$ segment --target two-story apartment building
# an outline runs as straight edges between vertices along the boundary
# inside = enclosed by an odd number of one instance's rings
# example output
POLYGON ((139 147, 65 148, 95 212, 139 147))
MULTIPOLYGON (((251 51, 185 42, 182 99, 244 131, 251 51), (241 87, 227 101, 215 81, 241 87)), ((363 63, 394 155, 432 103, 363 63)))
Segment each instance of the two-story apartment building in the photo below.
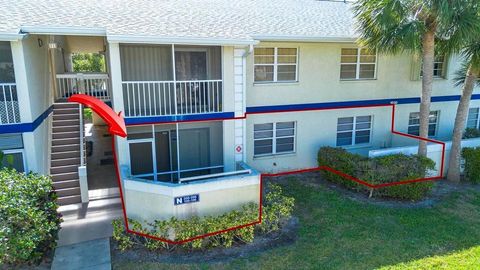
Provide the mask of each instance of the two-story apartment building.
MULTIPOLYGON (((216 213, 250 201, 258 202, 260 179, 258 172, 279 172, 316 166, 317 151, 322 146, 339 146, 366 155, 370 150, 417 144, 415 140, 395 137, 390 132, 392 108, 383 106, 397 101, 395 129, 418 136, 418 115, 421 90, 420 62, 411 55, 385 55, 359 47, 356 43, 355 23, 349 3, 308 0, 254 1, 119 1, 99 2, 94 1, 53 3, 41 0, 33 3, 9 1, 1 8, 0 23, 0 148, 16 155, 15 167, 20 170, 51 174, 64 204, 76 202, 87 201, 84 169, 90 165, 84 153, 85 133, 78 105, 64 104, 71 94, 84 93, 99 98, 123 114, 128 132, 127 138, 114 138, 128 213, 134 217, 147 219, 161 217, 216 213), (77 52, 100 52, 106 58, 106 74, 73 74, 70 54, 77 52), (199 204, 175 205, 172 199, 193 194, 201 198, 199 204)), ((450 140, 460 91, 450 80, 461 64, 459 56, 437 56, 430 129, 431 137, 444 141, 450 140)), ((474 94, 468 123, 470 127, 479 128, 480 94, 474 94)))

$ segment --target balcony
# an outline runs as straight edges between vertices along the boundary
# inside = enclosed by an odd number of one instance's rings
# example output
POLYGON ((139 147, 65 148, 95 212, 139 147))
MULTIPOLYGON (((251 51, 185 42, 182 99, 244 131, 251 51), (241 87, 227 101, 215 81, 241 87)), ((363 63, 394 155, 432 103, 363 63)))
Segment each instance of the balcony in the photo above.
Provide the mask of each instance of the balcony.
POLYGON ((196 80, 194 81, 157 81, 123 82, 123 92, 125 111, 126 117, 159 116, 185 114, 198 114, 222 112, 222 80, 196 80))
POLYGON ((69 97, 74 94, 86 94, 95 97, 104 101, 111 101, 111 93, 109 85, 109 79, 108 74, 104 73, 67 73, 63 74, 56 74, 56 82, 55 101, 64 101, 69 97))
POLYGON ((122 44, 120 48, 122 79, 122 91, 124 102, 125 117, 144 117, 217 113, 223 111, 223 89, 221 48, 214 46, 145 45, 132 45, 122 44))
POLYGON ((20 122, 20 113, 16 85, 15 83, 0 83, 0 124, 11 124, 20 122))

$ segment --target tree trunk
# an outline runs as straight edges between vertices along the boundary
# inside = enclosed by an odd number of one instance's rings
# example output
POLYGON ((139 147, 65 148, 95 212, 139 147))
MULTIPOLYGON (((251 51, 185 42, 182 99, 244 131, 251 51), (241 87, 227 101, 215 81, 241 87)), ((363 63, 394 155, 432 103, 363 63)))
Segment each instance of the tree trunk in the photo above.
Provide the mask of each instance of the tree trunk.
POLYGON ((449 160, 449 167, 447 177, 448 180, 455 182, 460 182, 460 170, 461 148, 461 142, 468 112, 471 98, 478 75, 478 71, 473 68, 469 66, 466 77, 462 92, 462 96, 458 105, 455 121, 453 133, 451 150, 449 160))
MULTIPOLYGON (((421 99, 419 120, 420 120, 419 132, 419 136, 424 138, 428 138, 429 117, 430 113, 430 109, 432 90, 433 79, 434 59, 435 55, 434 51, 435 41, 435 29, 431 29, 425 33, 422 42, 423 49, 422 52, 422 92, 421 99)), ((427 141, 419 141, 418 155, 426 156, 427 152, 427 141)))

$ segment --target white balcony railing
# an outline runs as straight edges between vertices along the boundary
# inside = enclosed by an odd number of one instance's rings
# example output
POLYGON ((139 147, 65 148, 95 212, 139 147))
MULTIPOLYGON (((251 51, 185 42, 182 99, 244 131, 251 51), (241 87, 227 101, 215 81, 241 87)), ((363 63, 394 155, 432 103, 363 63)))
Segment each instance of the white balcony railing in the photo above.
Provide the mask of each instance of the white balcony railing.
POLYGON ((0 124, 4 124, 19 123, 20 121, 20 113, 16 85, 15 83, 0 83, 0 124))
POLYGON ((182 114, 194 114, 220 112, 222 111, 222 99, 223 95, 222 80, 197 80, 195 81, 127 81, 123 82, 123 90, 125 113, 126 117, 139 116, 158 116, 182 114))
POLYGON ((66 99, 72 95, 81 93, 93 96, 104 101, 108 101, 111 100, 111 93, 109 88, 108 79, 109 79, 108 74, 102 73, 79 73, 75 74, 69 73, 71 74, 56 74, 56 100, 61 100, 66 99))

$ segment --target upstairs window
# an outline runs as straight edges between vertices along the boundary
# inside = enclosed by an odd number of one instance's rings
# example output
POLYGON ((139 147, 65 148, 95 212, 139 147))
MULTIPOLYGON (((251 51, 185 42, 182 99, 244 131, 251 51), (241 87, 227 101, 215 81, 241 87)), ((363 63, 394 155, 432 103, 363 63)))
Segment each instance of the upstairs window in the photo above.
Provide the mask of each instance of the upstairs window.
POLYGON ((341 50, 341 65, 340 80, 357 80, 376 79, 376 67, 377 57, 376 52, 368 49, 362 48, 345 48, 341 50))
POLYGON ((293 153, 295 150, 295 130, 296 126, 295 122, 279 122, 275 123, 255 124, 254 127, 254 156, 270 155, 275 154, 293 153))
MULTIPOLYGON (((435 55, 434 62, 433 77, 436 78, 441 78, 446 79, 447 77, 448 57, 444 55, 435 55)), ((420 80, 423 75, 422 64, 423 62, 420 55, 414 55, 412 61, 412 72, 411 76, 412 76, 411 80, 420 80)))
POLYGON ((12 53, 11 49, 10 42, 6 42, 0 41, 0 84, 3 83, 14 83, 15 81, 14 69, 13 62, 12 53))
MULTIPOLYGON (((419 129, 420 125, 419 116, 419 112, 413 112, 415 113, 410 113, 409 119, 408 130, 408 134, 419 136, 419 129)), ((439 111, 431 111, 429 117, 429 121, 428 136, 431 137, 435 137, 436 135, 438 125, 439 115, 439 111)))
POLYGON ((366 144, 370 143, 371 132, 372 122, 372 116, 359 116, 355 117, 348 117, 338 118, 337 123, 337 135, 336 146, 347 146, 361 144, 366 144))
POLYGON ((434 63, 434 74, 433 76, 437 78, 441 78, 444 77, 445 56, 443 55, 437 55, 439 56, 435 56, 434 63))
POLYGON ((479 108, 470 108, 469 111, 467 122, 466 126, 467 128, 480 129, 479 116, 479 108))
POLYGON ((298 58, 297 56, 298 50, 295 48, 273 48, 254 48, 254 82, 292 82, 297 81, 297 62, 298 58))

